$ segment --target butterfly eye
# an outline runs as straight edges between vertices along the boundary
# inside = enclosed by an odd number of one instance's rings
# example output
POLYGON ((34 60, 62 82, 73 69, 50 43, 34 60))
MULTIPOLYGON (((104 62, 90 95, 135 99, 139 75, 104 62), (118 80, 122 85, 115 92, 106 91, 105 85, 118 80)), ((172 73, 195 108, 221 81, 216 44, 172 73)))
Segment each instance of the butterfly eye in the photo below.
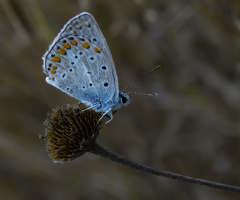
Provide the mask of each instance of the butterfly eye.
POLYGON ((121 100, 122 104, 128 105, 130 102, 130 96, 129 98, 128 94, 121 92, 119 96, 121 100))
POLYGON ((107 87, 108 85, 108 83, 104 83, 104 86, 107 87))
POLYGON ((127 102, 126 96, 125 98, 123 95, 122 100, 123 104, 127 102))

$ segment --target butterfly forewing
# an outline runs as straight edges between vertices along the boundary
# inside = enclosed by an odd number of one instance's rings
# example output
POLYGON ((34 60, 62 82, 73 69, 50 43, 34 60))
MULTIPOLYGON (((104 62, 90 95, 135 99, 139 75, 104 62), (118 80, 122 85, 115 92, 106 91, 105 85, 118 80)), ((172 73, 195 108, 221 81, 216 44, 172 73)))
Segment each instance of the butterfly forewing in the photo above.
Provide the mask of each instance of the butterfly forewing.
POLYGON ((88 13, 82 13, 72 19, 66 24, 50 46, 49 49, 43 57, 44 62, 43 69, 48 76, 47 81, 49 83, 86 104, 92 106, 109 102, 114 101, 118 98, 119 92, 117 76, 113 60, 109 48, 103 35, 93 16, 88 13))

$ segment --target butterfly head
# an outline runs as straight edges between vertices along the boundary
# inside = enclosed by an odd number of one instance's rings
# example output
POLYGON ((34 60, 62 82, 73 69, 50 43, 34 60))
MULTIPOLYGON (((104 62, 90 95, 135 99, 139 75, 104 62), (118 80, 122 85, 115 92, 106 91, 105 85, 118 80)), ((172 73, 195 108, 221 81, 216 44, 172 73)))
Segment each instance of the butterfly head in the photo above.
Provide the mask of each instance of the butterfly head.
POLYGON ((121 92, 119 94, 119 100, 121 105, 125 105, 126 106, 131 102, 131 98, 130 97, 127 93, 121 92))

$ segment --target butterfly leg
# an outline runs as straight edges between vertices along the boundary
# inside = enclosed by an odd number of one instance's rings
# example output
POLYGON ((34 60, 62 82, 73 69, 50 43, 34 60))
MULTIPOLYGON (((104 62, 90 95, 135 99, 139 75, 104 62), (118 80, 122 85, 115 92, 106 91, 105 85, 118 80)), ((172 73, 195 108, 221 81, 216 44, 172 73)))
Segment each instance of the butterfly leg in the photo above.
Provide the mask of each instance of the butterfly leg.
POLYGON ((99 122, 102 120, 105 115, 109 117, 110 118, 104 125, 108 124, 113 118, 112 109, 113 108, 109 108, 106 112, 103 113, 101 117, 98 121, 99 122))
POLYGON ((98 104, 96 105, 95 105, 88 107, 85 109, 80 112, 82 112, 92 109, 99 106, 98 104))
POLYGON ((108 124, 111 120, 112 122, 113 116, 112 112, 111 110, 109 114, 106 115, 110 118, 105 124, 108 124))

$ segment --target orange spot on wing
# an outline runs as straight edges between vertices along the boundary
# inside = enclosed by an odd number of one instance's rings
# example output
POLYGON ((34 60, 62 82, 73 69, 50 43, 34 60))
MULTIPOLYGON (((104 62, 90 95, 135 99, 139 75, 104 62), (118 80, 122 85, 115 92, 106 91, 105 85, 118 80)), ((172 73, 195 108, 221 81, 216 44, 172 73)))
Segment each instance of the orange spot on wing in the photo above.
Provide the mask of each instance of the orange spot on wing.
POLYGON ((90 46, 89 42, 83 42, 82 45, 84 48, 88 49, 90 46))
POLYGON ((101 51, 99 48, 95 47, 94 48, 95 52, 100 53, 101 51))
POLYGON ((69 43, 65 43, 61 45, 64 46, 62 47, 69 49, 71 48, 71 45, 69 43))
POLYGON ((76 46, 78 43, 78 41, 76 40, 72 41, 70 41, 70 43, 76 46))
POLYGON ((61 49, 56 52, 63 55, 66 55, 66 50, 63 48, 61 48, 61 49))
POLYGON ((55 74, 56 72, 57 66, 52 66, 52 69, 50 71, 51 74, 55 74))
POLYGON ((61 60, 59 56, 53 56, 52 59, 53 62, 60 62, 61 60))

